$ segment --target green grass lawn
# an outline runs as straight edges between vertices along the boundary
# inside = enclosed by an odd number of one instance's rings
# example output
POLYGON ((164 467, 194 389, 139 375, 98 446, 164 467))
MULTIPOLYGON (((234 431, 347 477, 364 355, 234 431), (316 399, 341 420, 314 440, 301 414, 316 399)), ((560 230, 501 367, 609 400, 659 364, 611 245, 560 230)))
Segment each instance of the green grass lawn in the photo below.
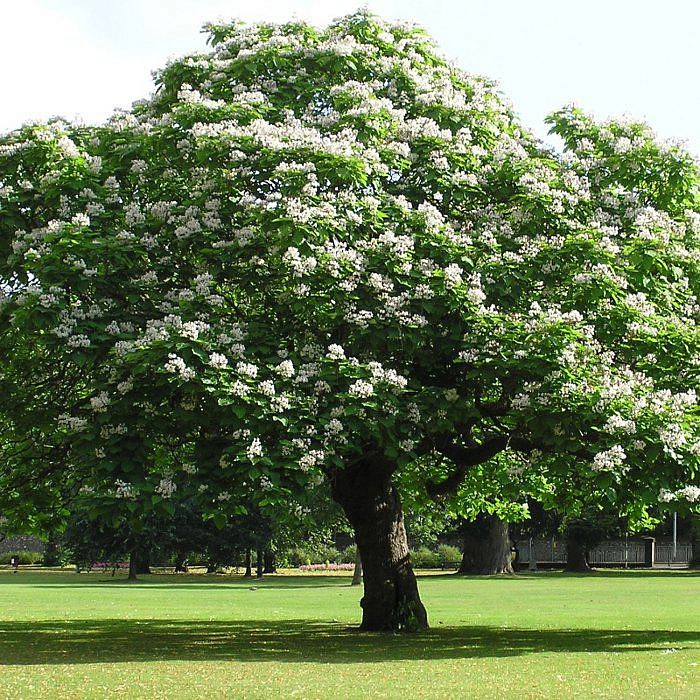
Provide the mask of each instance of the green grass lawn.
POLYGON ((433 628, 427 633, 412 635, 358 633, 351 627, 359 622, 359 588, 350 588, 348 576, 270 576, 259 582, 224 576, 152 575, 137 584, 123 584, 103 574, 79 575, 59 572, 1 571, 0 576, 0 698, 215 697, 343 698, 348 697, 519 697, 700 698, 700 577, 688 572, 610 572, 584 576, 541 574, 486 579, 441 575, 421 576, 420 585, 433 628))

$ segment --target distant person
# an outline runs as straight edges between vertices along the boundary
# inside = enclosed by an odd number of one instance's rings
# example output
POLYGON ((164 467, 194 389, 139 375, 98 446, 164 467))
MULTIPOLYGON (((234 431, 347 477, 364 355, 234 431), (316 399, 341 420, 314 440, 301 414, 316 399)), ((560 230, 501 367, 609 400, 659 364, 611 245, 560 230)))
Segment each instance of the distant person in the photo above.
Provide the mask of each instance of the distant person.
POLYGON ((14 573, 17 573, 19 564, 19 557, 15 556, 11 556, 10 563, 13 569, 14 569, 14 573))

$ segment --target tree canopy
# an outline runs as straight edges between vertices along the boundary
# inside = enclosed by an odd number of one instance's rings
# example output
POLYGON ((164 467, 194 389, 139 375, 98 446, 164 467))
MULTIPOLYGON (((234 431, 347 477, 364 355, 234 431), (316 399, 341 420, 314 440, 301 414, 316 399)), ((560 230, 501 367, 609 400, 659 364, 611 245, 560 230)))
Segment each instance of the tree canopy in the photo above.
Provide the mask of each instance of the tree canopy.
MULTIPOLYGON (((209 25, 211 51, 173 61, 158 74, 155 95, 98 127, 76 126, 60 120, 25 126, 0 140, 0 272, 6 292, 0 310, 2 344, 37 370, 31 379, 22 374, 20 360, 9 360, 1 381, 26 409, 7 408, 6 431, 24 436, 28 405, 63 458, 53 473, 61 480, 69 469, 88 499, 147 499, 155 507, 176 495, 200 498, 212 511, 225 510, 241 492, 300 509, 325 479, 354 526, 371 521, 370 503, 391 503, 395 516, 389 529, 401 539, 400 504, 390 497, 392 474, 419 457, 428 468, 411 470, 425 484, 436 475, 430 459, 444 465, 436 490, 457 489, 471 468, 504 453, 517 455, 521 469, 565 474, 582 488, 623 489, 654 499, 665 493, 690 501, 698 500, 698 311, 700 213, 697 164, 680 147, 657 142, 648 127, 634 122, 598 124, 573 107, 551 115, 552 130, 564 140, 563 154, 542 146, 522 125, 489 81, 464 73, 439 56, 426 33, 412 26, 386 23, 360 11, 320 30, 305 24, 209 25)), ((402 583, 393 582, 390 619, 368 620, 373 575, 366 565, 365 621, 367 627, 404 627, 402 583)), ((4 481, 37 468, 6 446, 9 455, 4 481)), ((376 524, 357 538, 361 553, 378 534, 376 524)), ((401 556, 385 553, 395 571, 401 556)))

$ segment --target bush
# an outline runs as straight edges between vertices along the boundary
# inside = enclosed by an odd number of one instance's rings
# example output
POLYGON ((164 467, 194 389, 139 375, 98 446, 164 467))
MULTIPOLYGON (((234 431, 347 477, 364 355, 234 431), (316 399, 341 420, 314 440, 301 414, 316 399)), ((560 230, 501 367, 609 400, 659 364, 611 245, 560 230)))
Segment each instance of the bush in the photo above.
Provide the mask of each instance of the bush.
POLYGON ((7 552, 0 554, 0 564, 10 564, 13 557, 18 557, 18 563, 22 565, 34 565, 40 563, 43 559, 43 555, 41 552, 33 551, 18 551, 14 552, 7 552))
POLYGON ((280 565, 295 568, 302 566, 308 566, 314 564, 337 563, 344 561, 340 553, 335 547, 321 544, 322 545, 311 545, 307 547, 294 547, 280 553, 278 558, 280 565))
POLYGON ((308 565, 311 563, 308 551, 301 547, 294 547, 288 549, 280 554, 279 559, 279 565, 294 568, 304 565, 308 565))
POLYGON ((350 564, 355 564, 356 551, 357 549, 355 544, 349 546, 341 552, 340 559, 340 563, 350 564))
POLYGON ((321 545, 314 549, 314 556, 312 559, 311 563, 339 563, 341 560, 341 555, 338 549, 333 546, 321 545))
POLYGON ((439 555, 426 547, 421 547, 420 549, 410 552, 410 558, 412 565, 416 568, 441 568, 441 563, 439 555))
POLYGON ((437 549, 437 554, 440 561, 440 565, 444 568, 458 568, 461 562, 462 554, 458 547, 442 544, 437 549))

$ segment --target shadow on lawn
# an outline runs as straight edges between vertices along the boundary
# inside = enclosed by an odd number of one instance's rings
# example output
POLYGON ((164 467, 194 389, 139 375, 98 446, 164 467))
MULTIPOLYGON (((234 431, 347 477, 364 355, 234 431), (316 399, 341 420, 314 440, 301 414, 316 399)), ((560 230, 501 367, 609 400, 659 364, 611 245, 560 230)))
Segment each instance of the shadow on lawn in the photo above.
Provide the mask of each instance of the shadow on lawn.
POLYGON ((514 656, 542 652, 618 652, 662 650, 671 647, 677 648, 700 642, 700 633, 685 631, 567 629, 555 630, 504 629, 492 627, 443 627, 420 634, 406 635, 363 633, 338 625, 299 620, 272 621, 258 620, 217 622, 192 620, 71 620, 73 621, 9 622, 0 623, 0 665, 70 664, 86 663, 141 662, 161 660, 211 660, 346 663, 394 660, 466 658, 514 656))
POLYGON ((254 578, 246 578, 238 574, 211 575, 199 574, 155 574, 139 576, 137 582, 128 582, 123 572, 113 577, 107 572, 84 574, 76 574, 72 572, 27 572, 21 571, 16 575, 0 575, 0 584, 27 585, 37 588, 55 589, 62 588, 120 586, 127 585, 131 588, 166 589, 184 589, 201 590, 205 589, 246 590, 250 588, 293 589, 348 587, 350 582, 350 576, 309 576, 267 575, 262 580, 254 578))
MULTIPOLYGON (((286 574, 265 576, 262 580, 246 578, 239 574, 212 575, 206 574, 153 574, 139 577, 135 589, 142 585, 150 589, 231 589, 266 588, 274 589, 343 588, 349 586, 350 576, 325 576, 321 574, 304 576, 286 574)), ((548 583, 553 579, 573 579, 592 580, 596 579, 669 578, 688 581, 700 577, 700 570, 614 570, 598 569, 591 573, 579 574, 556 571, 542 571, 535 573, 524 571, 508 576, 485 576, 463 575, 450 571, 426 574, 419 571, 417 575, 420 583, 427 581, 432 584, 447 583, 457 580, 489 581, 510 584, 514 582, 539 580, 548 583)), ((0 584, 25 584, 40 588, 73 588, 77 586, 103 586, 126 584, 124 573, 112 578, 108 573, 77 574, 67 571, 21 571, 16 575, 0 575, 0 584)))

